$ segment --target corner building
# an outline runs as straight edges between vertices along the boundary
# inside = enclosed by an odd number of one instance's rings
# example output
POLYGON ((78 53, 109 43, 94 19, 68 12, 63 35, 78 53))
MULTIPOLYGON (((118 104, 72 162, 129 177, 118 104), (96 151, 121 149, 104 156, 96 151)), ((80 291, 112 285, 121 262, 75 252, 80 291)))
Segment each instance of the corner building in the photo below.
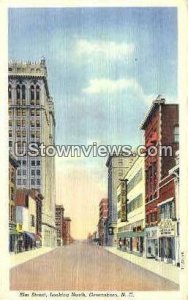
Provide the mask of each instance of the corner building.
MULTIPOLYGON (((8 90, 9 112, 9 147, 14 154, 14 146, 17 141, 18 152, 23 153, 25 146, 32 142, 39 144, 43 143, 46 146, 55 144, 55 127, 54 104, 49 92, 47 77, 47 71, 45 59, 41 59, 41 61, 33 63, 29 62, 10 62, 8 72, 8 90)), ((42 246, 53 247, 56 245, 55 210, 55 161, 54 157, 43 157, 39 156, 35 157, 31 157, 27 153, 23 156, 18 158, 19 160, 20 166, 17 170, 16 180, 17 188, 36 189, 44 196, 44 200, 42 210, 42 246)))
POLYGON ((154 100, 141 126, 141 128, 145 133, 146 156, 145 159, 145 176, 146 180, 145 187, 145 194, 146 234, 146 256, 152 258, 163 260, 167 262, 175 261, 175 245, 174 238, 178 233, 176 218, 175 206, 176 198, 175 194, 174 181, 169 172, 176 164, 175 154, 179 147, 179 115, 178 104, 166 104, 164 97, 158 96, 156 100, 154 100), (168 152, 166 156, 163 152, 160 154, 160 146, 170 146, 172 150, 171 156, 168 152), (156 155, 154 156, 149 155, 149 150, 151 146, 155 146, 158 151, 156 155))

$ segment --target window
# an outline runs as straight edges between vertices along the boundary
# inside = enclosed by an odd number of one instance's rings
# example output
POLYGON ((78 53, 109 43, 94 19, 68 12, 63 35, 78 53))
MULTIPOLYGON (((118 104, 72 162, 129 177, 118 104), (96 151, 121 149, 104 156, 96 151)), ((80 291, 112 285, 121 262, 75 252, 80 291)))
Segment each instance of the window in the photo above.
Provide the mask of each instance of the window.
POLYGON ((10 129, 9 134, 10 139, 12 136, 12 131, 10 129))
POLYGON ((30 114, 31 116, 35 116, 35 110, 33 109, 31 109, 30 114))
POLYGON ((20 118, 21 114, 21 109, 18 109, 17 112, 17 116, 19 116, 20 118))
POLYGON ((9 120, 9 126, 12 126, 12 120, 9 120))
POLYGON ((26 96, 26 91, 25 93, 26 90, 25 85, 22 85, 22 100, 25 100, 26 96))
POLYGON ((26 175, 26 169, 23 169, 23 170, 22 174, 25 175, 26 175))
POLYGON ((17 85, 16 90, 16 99, 19 100, 20 98, 20 87, 21 86, 17 85))
POLYGON ((21 185, 21 179, 17 179, 17 185, 21 185))
POLYGON ((9 141, 9 147, 12 147, 12 141, 9 141))
POLYGON ((40 120, 36 120, 36 127, 40 127, 40 120))
POLYGON ((25 127, 26 125, 26 120, 24 119, 22 119, 22 127, 25 127))
POLYGON ((21 174, 21 169, 18 169, 17 171, 17 175, 20 176, 21 174))
POLYGON ((31 179, 31 185, 35 185, 35 179, 31 179))
POLYGON ((36 116, 40 116, 40 110, 38 108, 36 111, 36 116))
POLYGON ((26 138, 26 133, 25 129, 22 133, 22 137, 25 138, 26 138))
POLYGON ((30 126, 33 127, 35 127, 35 123, 32 119, 30 122, 30 126))
POLYGON ((20 127, 21 125, 21 120, 17 120, 16 123, 17 127, 20 127))
POLYGON ((26 160, 23 160, 22 163, 22 165, 26 166, 26 160))
POLYGON ((31 132, 31 138, 35 138, 35 133, 33 132, 31 132))
POLYGON ((22 112, 22 116, 26 116, 26 109, 23 109, 22 112))
POLYGON ((174 128, 174 142, 179 142, 179 127, 177 124, 174 128))
POLYGON ((8 98, 11 99, 12 99, 12 89, 10 84, 9 83, 8 90, 8 98))
POLYGON ((31 175, 34 176, 35 176, 35 170, 33 168, 31 171, 31 175))
POLYGON ((26 185, 26 179, 23 179, 23 185, 26 185))
POLYGON ((39 138, 40 138, 40 131, 37 131, 36 133, 36 137, 39 138))
POLYGON ((40 100, 40 88, 37 84, 36 91, 36 100, 40 100))
POLYGON ((19 131, 17 131, 17 137, 21 137, 21 132, 19 131))
POLYGON ((175 218, 175 205, 174 201, 170 201, 172 202, 169 202, 163 205, 161 205, 160 210, 160 218, 161 220, 166 219, 171 219, 175 218))
POLYGON ((31 162, 31 166, 35 166, 35 161, 33 159, 31 162))
POLYGON ((40 179, 37 179, 37 185, 40 185, 40 179))
POLYGON ((33 103, 34 97, 34 88, 33 84, 30 88, 30 94, 31 104, 35 104, 33 103))
POLYGON ((40 175, 40 170, 38 169, 37 168, 36 173, 39 177, 40 175))
POLYGON ((38 159, 37 164, 37 166, 40 166, 40 161, 38 159))

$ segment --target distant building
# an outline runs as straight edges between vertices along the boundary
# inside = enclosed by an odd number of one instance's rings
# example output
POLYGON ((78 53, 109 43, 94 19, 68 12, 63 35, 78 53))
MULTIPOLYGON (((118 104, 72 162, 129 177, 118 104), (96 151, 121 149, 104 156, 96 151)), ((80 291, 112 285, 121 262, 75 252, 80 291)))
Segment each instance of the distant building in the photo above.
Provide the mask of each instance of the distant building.
POLYGON ((64 209, 63 205, 57 205, 56 203, 56 220, 57 236, 57 246, 62 246, 63 244, 63 227, 64 213, 64 209))
POLYGON ((137 157, 129 170, 117 188, 118 198, 117 206, 118 216, 117 228, 118 246, 120 249, 134 254, 140 255, 144 255, 144 239, 145 217, 145 170, 144 157, 137 157))
POLYGON ((17 236, 16 225, 16 209, 15 205, 16 197, 16 170, 19 166, 18 162, 15 157, 11 154, 9 154, 9 251, 12 252, 15 250, 15 245, 18 235, 17 236))
POLYGON ((98 229, 99 241, 101 245, 106 245, 106 238, 107 240, 106 231, 106 223, 108 216, 108 199, 104 198, 100 201, 99 206, 99 216, 98 229))
POLYGON ((133 155, 132 157, 127 157, 123 155, 118 155, 118 156, 114 154, 115 155, 110 155, 106 163, 106 167, 108 168, 108 230, 107 245, 110 246, 116 245, 117 241, 117 187, 119 184, 119 180, 123 178, 129 169, 134 159, 133 155))
POLYGON ((71 243, 72 242, 71 231, 71 219, 69 217, 65 217, 63 220, 62 231, 63 237, 63 241, 64 245, 67 245, 71 243))
POLYGON ((42 212, 42 226, 43 246, 48 246, 52 247, 56 245, 55 210, 55 161, 54 157, 42 156, 33 157, 28 155, 27 150, 25 154, 24 151, 30 143, 34 143, 38 145, 42 143, 46 146, 55 144, 55 125, 54 104, 48 88, 47 69, 45 59, 41 59, 41 61, 33 63, 31 62, 10 62, 8 69, 8 77, 9 81, 8 86, 9 116, 9 147, 13 153, 17 144, 17 155, 23 153, 22 157, 19 157, 20 166, 17 170, 17 174, 16 179, 18 188, 35 189, 39 190, 44 197, 42 212))
POLYGON ((175 165, 175 154, 179 147, 179 108, 177 104, 166 104, 164 98, 159 95, 152 105, 141 126, 141 128, 145 133, 145 143, 146 147, 145 170, 146 175, 145 194, 146 232, 146 253, 147 257, 152 257, 163 260, 174 261, 175 259, 175 238, 177 235, 177 221, 175 221, 175 194, 174 181, 169 172, 175 165), (168 155, 164 155, 164 152, 160 154, 161 146, 170 146, 172 150, 172 154, 168 152, 168 155), (149 155, 150 149, 154 146, 157 150, 157 154, 153 156, 149 155))

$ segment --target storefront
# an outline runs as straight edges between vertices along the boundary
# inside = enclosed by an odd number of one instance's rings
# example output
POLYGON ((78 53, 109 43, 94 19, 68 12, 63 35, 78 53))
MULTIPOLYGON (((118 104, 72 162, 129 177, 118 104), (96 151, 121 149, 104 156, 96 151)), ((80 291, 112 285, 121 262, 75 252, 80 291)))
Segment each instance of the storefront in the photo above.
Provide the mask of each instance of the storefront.
POLYGON ((36 247, 36 235, 32 233, 24 231, 26 232, 23 233, 24 249, 25 251, 30 250, 36 247))
POLYGON ((18 232, 16 230, 16 225, 11 223, 9 223, 9 250, 10 252, 14 252, 15 251, 15 247, 17 242, 18 236, 18 232))
MULTIPOLYGON (((122 244, 121 250, 124 251, 138 255, 143 255, 144 251, 144 231, 140 231, 136 232, 132 231, 127 231, 119 233, 118 234, 118 241, 120 242, 121 240, 121 246, 122 244)), ((120 248, 119 245, 119 243, 118 244, 118 248, 120 248)))
POLYGON ((160 260, 165 262, 166 263, 178 264, 179 262, 179 258, 178 251, 179 251, 177 243, 178 242, 177 231, 177 222, 170 219, 163 219, 159 224, 159 258, 160 260))
POLYGON ((145 229, 146 235, 146 257, 149 258, 156 258, 157 260, 158 254, 158 227, 150 227, 145 229))

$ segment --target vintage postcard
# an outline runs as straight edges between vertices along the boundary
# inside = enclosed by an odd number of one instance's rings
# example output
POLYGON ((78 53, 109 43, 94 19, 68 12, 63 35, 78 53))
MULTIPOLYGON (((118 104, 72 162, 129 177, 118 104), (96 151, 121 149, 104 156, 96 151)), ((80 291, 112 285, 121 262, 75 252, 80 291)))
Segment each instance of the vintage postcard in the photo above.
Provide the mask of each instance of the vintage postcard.
POLYGON ((1 300, 28 299, 154 299, 188 299, 188 287, 186 277, 187 253, 188 248, 187 235, 187 149, 188 74, 187 70, 188 54, 188 22, 186 1, 92 1, 37 1, 1 1, 2 26, 1 31, 2 42, 1 91, 2 149, 2 164, 1 250, 1 300))

